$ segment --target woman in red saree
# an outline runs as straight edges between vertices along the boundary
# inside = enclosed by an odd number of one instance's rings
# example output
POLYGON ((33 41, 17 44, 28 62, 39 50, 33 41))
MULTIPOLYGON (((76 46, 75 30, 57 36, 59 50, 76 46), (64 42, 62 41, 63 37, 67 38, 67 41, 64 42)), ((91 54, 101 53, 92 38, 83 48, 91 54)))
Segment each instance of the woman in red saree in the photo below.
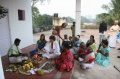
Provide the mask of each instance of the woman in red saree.
POLYGON ((65 70, 69 71, 73 68, 74 64, 74 59, 72 54, 70 50, 69 49, 69 45, 65 43, 63 43, 63 51, 59 58, 58 58, 55 60, 55 64, 58 70, 59 68, 60 71, 64 71, 65 70))

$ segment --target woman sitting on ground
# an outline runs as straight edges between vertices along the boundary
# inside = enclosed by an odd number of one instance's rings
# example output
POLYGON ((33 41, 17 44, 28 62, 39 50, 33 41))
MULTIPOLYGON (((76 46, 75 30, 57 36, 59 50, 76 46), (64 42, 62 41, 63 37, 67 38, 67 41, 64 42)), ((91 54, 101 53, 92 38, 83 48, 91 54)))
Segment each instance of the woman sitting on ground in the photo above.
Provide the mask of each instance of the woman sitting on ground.
MULTIPOLYGON (((89 40, 86 42, 86 46, 88 47, 90 42, 90 39, 94 39, 94 37, 95 36, 91 35, 89 40)), ((95 43, 95 40, 94 41, 95 43)))
POLYGON ((41 34, 40 38, 37 42, 36 49, 39 51, 37 52, 41 51, 42 48, 44 48, 47 42, 45 38, 45 35, 43 34, 41 34))
POLYGON ((73 67, 74 65, 74 61, 73 56, 70 50, 69 49, 69 45, 68 44, 63 42, 63 51, 60 56, 60 57, 55 60, 55 64, 58 70, 59 69, 61 71, 68 70, 66 71, 70 71, 73 67))
POLYGON ((94 39, 90 39, 90 45, 92 49, 95 54, 98 52, 96 52, 97 50, 97 46, 96 48, 95 40, 94 39))
POLYGON ((110 48, 108 45, 108 41, 105 39, 106 40, 102 40, 102 45, 98 51, 97 50, 98 54, 97 52, 95 62, 100 65, 104 66, 108 66, 110 63, 110 59, 109 58, 110 54, 109 56, 110 48))
POLYGON ((86 55, 84 59, 79 57, 78 60, 79 60, 81 64, 81 68, 83 69, 92 68, 94 65, 95 55, 91 47, 89 46, 87 49, 88 54, 86 55))
POLYGON ((37 41, 36 48, 35 50, 30 51, 30 56, 34 56, 34 55, 38 53, 36 52, 41 52, 42 50, 45 46, 47 42, 45 39, 45 35, 43 34, 41 34, 40 39, 37 41))

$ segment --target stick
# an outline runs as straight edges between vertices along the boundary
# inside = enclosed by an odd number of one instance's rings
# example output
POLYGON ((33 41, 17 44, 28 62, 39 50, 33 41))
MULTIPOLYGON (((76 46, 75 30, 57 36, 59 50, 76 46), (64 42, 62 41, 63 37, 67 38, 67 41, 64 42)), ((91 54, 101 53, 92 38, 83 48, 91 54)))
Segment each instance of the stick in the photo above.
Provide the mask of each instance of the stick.
POLYGON ((115 69, 120 72, 120 71, 115 65, 114 67, 115 69))

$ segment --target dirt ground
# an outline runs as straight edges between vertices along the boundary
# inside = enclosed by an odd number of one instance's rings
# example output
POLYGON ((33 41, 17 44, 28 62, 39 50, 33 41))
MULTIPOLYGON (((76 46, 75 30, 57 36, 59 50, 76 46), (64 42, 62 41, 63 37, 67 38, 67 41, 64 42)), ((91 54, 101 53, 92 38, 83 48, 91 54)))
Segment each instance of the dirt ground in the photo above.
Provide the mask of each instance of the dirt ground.
MULTIPOLYGON (((120 79, 120 72, 113 67, 116 66, 120 71, 120 58, 117 58, 117 56, 120 56, 120 51, 117 50, 119 44, 118 43, 115 49, 111 49, 110 54, 110 62, 111 62, 109 66, 107 67, 105 67, 95 64, 94 68, 85 70, 81 69, 78 61, 75 61, 75 65, 73 73, 71 77, 71 79, 120 79)), ((83 29, 80 31, 84 31, 86 32, 82 32, 81 40, 85 42, 89 39, 90 35, 94 35, 96 41, 97 47, 99 43, 99 30, 97 29, 83 29)), ((39 38, 42 33, 45 34, 47 40, 48 40, 50 35, 51 35, 52 31, 51 29, 50 31, 46 31, 41 33, 34 34, 34 43, 36 43, 36 42, 39 38)), ((68 34, 66 35, 71 36, 71 30, 69 29, 65 29, 61 31, 61 36, 63 37, 64 34, 68 34)), ((106 35, 110 32, 108 31, 107 31, 106 35)))

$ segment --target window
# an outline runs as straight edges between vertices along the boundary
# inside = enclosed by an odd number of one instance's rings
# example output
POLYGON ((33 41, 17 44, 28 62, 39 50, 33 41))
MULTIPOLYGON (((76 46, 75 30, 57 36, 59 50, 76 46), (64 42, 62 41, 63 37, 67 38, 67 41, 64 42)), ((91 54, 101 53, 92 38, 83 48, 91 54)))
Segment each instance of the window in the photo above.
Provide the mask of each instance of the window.
POLYGON ((18 20, 25 20, 25 10, 18 10, 18 20))

